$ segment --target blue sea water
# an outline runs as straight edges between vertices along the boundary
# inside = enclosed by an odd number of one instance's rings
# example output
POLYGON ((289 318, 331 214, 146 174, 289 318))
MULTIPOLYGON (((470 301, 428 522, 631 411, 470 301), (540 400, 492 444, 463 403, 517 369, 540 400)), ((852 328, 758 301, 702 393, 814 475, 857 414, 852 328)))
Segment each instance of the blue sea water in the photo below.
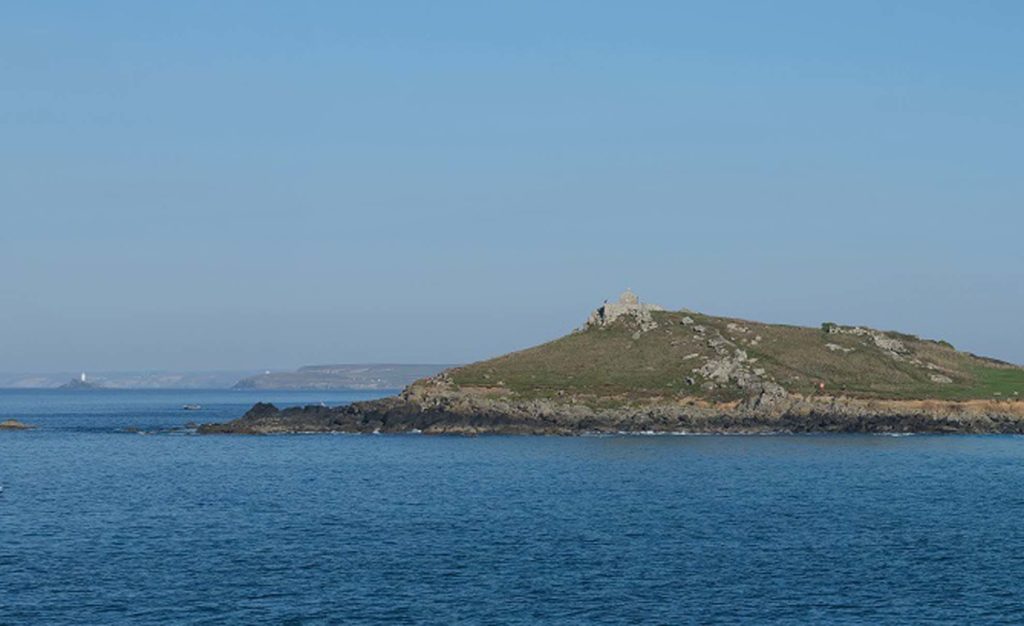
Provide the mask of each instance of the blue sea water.
POLYGON ((397 435, 196 436, 183 429, 185 422, 230 419, 259 399, 285 405, 324 401, 331 405, 373 396, 362 393, 0 391, 0 416, 38 424, 38 431, 0 433, 0 624, 213 624, 426 623, 435 624, 1020 623, 1024 620, 1024 438, 1004 436, 884 436, 448 437, 397 435), (202 412, 181 412, 184 403, 203 404, 202 412))

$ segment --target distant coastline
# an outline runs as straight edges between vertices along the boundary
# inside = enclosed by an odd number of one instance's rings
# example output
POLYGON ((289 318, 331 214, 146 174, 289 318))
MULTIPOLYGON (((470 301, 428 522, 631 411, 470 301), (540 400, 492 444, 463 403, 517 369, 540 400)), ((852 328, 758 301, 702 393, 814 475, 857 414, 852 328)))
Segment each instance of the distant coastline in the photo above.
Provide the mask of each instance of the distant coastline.
POLYGON ((59 390, 92 390, 105 388, 101 383, 87 380, 84 373, 83 373, 80 378, 74 378, 58 387, 59 390))
POLYGON ((0 373, 0 388, 9 389, 93 389, 228 389, 241 379, 256 374, 255 370, 241 370, 239 371, 100 371, 88 374, 86 385, 82 385, 79 372, 18 372, 0 373))
POLYGON ((270 370, 202 371, 121 371, 89 373, 84 381, 81 373, 62 372, 48 373, 0 373, 0 389, 123 390, 200 389, 279 390, 305 390, 316 391, 339 390, 389 390, 402 389, 416 380, 434 375, 453 366, 452 364, 334 364, 305 366, 291 371, 270 370))
POLYGON ((292 372, 269 372, 244 378, 232 386, 236 389, 319 390, 374 390, 401 389, 422 378, 433 376, 454 366, 450 364, 336 364, 306 366, 292 372))

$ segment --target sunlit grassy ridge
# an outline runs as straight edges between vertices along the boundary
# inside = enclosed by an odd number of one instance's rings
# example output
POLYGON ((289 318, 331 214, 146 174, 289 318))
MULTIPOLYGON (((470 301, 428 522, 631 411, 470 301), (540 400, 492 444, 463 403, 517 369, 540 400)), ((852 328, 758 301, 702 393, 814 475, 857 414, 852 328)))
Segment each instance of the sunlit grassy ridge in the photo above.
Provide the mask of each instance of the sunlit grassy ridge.
POLYGON ((742 388, 726 383, 713 385, 695 370, 717 355, 708 338, 717 334, 729 342, 729 351, 742 350, 746 355, 746 366, 792 393, 809 394, 823 393, 818 385, 825 384, 825 393, 863 398, 896 399, 933 399, 1018 398, 1024 395, 1024 369, 960 352, 945 342, 925 340, 899 333, 885 333, 882 337, 900 340, 906 350, 897 355, 880 347, 872 336, 827 332, 823 329, 762 323, 683 312, 655 312, 657 328, 641 333, 628 320, 619 320, 605 327, 590 327, 542 345, 452 370, 450 376, 455 385, 504 389, 526 397, 560 397, 578 395, 630 398, 702 397, 711 400, 732 400, 748 394, 742 388))

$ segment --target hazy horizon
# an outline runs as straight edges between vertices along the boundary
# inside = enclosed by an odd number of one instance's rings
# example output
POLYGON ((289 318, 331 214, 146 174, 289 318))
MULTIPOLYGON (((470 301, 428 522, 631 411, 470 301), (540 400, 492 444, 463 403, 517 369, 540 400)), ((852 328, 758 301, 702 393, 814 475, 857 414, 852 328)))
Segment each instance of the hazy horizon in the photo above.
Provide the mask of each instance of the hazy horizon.
POLYGON ((1022 160, 1024 147, 1023 5, 1014 2, 772 3, 601 5, 579 2, 490 5, 456 2, 388 6, 376 4, 135 3, 117 0, 103 3, 19 3, 6 9, 0 37, 0 372, 290 369, 316 363, 465 363, 535 345, 579 327, 591 310, 628 286, 650 302, 720 315, 811 326, 830 321, 913 333, 991 357, 1024 364, 1024 232, 1022 160))
POLYGON ((278 390, 285 389, 364 389, 368 387, 398 389, 405 387, 412 380, 434 374, 455 364, 379 364, 361 363, 357 364, 310 364, 301 368, 277 368, 199 371, 150 369, 139 370, 42 372, 0 372, 0 389, 13 390, 40 390, 61 388, 82 381, 107 390, 174 390, 205 389, 212 390, 233 388, 278 390))

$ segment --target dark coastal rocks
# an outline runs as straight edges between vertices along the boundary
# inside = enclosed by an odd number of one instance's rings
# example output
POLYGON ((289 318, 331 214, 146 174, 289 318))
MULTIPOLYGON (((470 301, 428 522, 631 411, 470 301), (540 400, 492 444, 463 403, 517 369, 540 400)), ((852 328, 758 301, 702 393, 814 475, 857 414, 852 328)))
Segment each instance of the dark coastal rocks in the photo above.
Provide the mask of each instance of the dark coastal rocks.
POLYGON ((30 430, 35 428, 35 426, 29 425, 19 421, 11 419, 0 422, 0 430, 30 430))
POLYGON ((258 404, 241 418, 228 423, 200 425, 196 432, 203 434, 260 434, 337 432, 360 433, 392 433, 421 432, 429 434, 476 434, 494 432, 513 434, 549 434, 553 432, 552 425, 542 418, 526 419, 497 412, 457 412, 442 406, 425 406, 397 397, 330 408, 317 405, 281 410, 269 404, 258 404))
POLYGON ((755 401, 739 404, 659 403, 611 408, 590 407, 585 404, 550 400, 524 400, 442 388, 409 390, 398 396, 332 408, 318 405, 281 410, 270 404, 257 404, 241 418, 224 424, 203 424, 197 431, 204 434, 228 433, 249 434, 341 432, 353 433, 496 434, 529 434, 572 435, 602 433, 688 432, 693 433, 756 433, 775 432, 808 433, 1024 433, 1024 402, 1003 403, 951 402, 936 404, 902 401, 868 401, 845 398, 806 398, 781 395, 776 389, 765 390, 755 401))

